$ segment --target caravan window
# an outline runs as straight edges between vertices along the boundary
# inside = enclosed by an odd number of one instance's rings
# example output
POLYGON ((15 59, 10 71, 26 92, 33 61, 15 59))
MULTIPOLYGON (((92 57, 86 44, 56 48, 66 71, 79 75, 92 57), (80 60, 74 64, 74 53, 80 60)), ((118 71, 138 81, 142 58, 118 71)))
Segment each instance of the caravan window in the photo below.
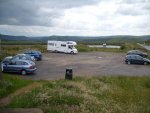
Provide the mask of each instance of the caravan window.
POLYGON ((70 49, 73 49, 73 45, 68 45, 69 50, 70 49))
POLYGON ((50 46, 54 46, 54 43, 49 43, 50 46))
POLYGON ((62 47, 66 47, 66 45, 65 44, 61 44, 62 47))

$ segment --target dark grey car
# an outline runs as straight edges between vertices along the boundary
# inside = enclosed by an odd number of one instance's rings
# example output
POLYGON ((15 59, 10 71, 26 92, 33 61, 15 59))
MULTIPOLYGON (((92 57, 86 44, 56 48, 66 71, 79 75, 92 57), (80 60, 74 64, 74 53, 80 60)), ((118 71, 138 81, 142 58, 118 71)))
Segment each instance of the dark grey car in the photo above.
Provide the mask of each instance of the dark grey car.
POLYGON ((146 58, 144 58, 138 55, 127 55, 125 58, 125 63, 128 64, 142 64, 147 65, 145 64, 150 64, 150 60, 146 58))
POLYGON ((127 55, 137 55, 141 56, 145 58, 146 57, 148 57, 148 54, 143 52, 139 50, 131 50, 127 52, 127 55))

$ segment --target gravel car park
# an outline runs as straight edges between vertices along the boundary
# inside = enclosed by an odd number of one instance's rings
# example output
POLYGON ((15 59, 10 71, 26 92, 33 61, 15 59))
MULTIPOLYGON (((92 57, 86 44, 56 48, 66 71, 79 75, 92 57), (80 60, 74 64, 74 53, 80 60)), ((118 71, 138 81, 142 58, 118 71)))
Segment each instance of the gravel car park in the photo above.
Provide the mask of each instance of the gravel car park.
POLYGON ((147 65, 129 65, 125 64, 125 53, 121 53, 101 52, 88 52, 82 53, 80 52, 79 54, 75 55, 64 54, 58 53, 44 53, 43 56, 43 60, 40 62, 36 62, 37 70, 35 75, 31 76, 24 76, 33 79, 46 79, 44 80, 51 79, 57 79, 64 78, 65 76, 66 67, 67 68, 72 68, 73 70, 73 76, 100 76, 104 75, 109 76, 123 75, 128 76, 137 76, 150 75, 150 67, 147 65))

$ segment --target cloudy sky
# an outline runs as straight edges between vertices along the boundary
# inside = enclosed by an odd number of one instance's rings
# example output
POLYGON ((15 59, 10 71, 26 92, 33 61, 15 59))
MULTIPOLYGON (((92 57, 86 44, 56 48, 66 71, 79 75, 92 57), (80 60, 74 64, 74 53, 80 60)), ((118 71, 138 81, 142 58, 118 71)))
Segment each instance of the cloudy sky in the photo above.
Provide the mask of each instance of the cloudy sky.
POLYGON ((63 35, 89 36, 93 36, 124 35, 150 35, 150 0, 0 0, 0 33, 3 34, 14 35, 37 36, 63 35))

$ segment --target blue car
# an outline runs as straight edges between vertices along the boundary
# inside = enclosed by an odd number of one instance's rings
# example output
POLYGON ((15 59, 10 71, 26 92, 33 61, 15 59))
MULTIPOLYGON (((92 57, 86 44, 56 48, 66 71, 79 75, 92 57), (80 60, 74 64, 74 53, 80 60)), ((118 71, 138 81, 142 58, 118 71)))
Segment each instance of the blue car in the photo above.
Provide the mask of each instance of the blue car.
POLYGON ((11 61, 7 60, 7 61, 4 59, 1 64, 2 72, 10 72, 19 73, 23 75, 24 75, 28 74, 33 73, 36 71, 36 66, 34 62, 33 61, 25 60, 9 60, 11 61))
POLYGON ((38 61, 38 60, 42 60, 42 53, 39 51, 35 50, 31 50, 26 52, 23 54, 27 54, 31 56, 34 56, 34 59, 38 61))

